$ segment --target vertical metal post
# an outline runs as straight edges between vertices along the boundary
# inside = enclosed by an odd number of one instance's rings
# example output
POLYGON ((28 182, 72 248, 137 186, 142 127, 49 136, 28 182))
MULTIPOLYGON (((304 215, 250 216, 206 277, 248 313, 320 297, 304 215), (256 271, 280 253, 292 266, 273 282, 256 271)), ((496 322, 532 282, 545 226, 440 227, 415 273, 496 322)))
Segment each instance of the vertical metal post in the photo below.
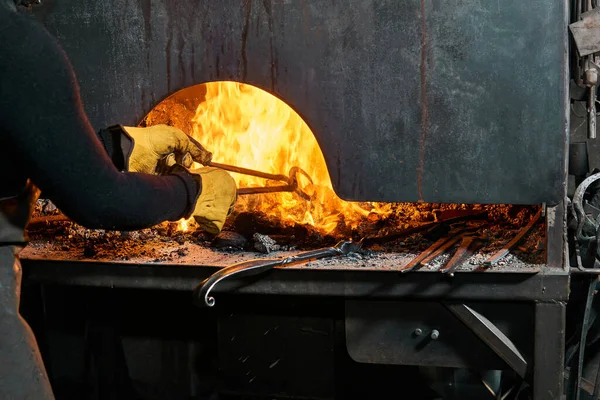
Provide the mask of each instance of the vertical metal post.
POLYGON ((597 114, 596 105, 596 96, 597 86, 593 84, 589 89, 589 98, 588 105, 589 103, 588 109, 589 107, 588 114, 588 139, 596 139, 596 112, 597 114))
POLYGON ((563 393, 565 340, 566 306, 564 302, 554 302, 552 303, 536 303, 535 310, 535 325, 533 379, 533 400, 561 400, 563 393))

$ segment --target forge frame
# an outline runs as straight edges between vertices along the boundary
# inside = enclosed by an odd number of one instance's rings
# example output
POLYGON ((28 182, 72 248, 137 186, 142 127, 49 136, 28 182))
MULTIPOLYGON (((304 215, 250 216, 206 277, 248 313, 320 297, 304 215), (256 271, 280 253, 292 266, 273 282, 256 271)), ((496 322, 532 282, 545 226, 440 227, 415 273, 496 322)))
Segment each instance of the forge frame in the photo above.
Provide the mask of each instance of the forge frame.
MULTIPOLYGON (((560 206, 547 208, 546 219, 555 223, 547 223, 547 264, 538 272, 458 272, 450 279, 440 273, 417 271, 401 275, 396 271, 366 271, 359 268, 344 269, 312 268, 277 268, 257 278, 226 281, 214 291, 223 309, 218 314, 231 312, 252 319, 254 314, 249 305, 255 302, 274 325, 287 324, 276 308, 294 304, 302 299, 326 305, 334 302, 342 313, 345 348, 352 359, 360 364, 406 365, 507 370, 524 378, 533 385, 534 400, 551 398, 548 393, 560 393, 562 389, 565 333, 564 325, 570 280, 564 257, 564 209, 560 206), (415 328, 429 334, 435 330, 440 332, 440 339, 430 340, 422 348, 414 339, 415 328), (488 326, 494 326, 502 332, 501 336, 494 335, 488 326), (368 325, 370 334, 359 333, 368 325), (269 303, 269 299, 277 299, 277 306, 269 303), (468 355, 478 353, 476 360, 468 355), (478 317, 483 314, 483 325, 478 317), (244 302, 244 307, 235 305, 244 302)), ((29 288, 45 288, 46 293, 69 288, 95 288, 109 300, 111 290, 123 290, 133 296, 140 290, 158 293, 188 293, 219 268, 203 265, 54 260, 38 256, 28 257, 26 250, 22 258, 25 280, 29 288)), ((233 328, 219 316, 205 330, 219 329, 220 337, 233 328)), ((43 323, 33 323, 37 335, 44 337, 49 328, 43 323)), ((319 318, 320 312, 305 310, 302 314, 319 318)), ((227 374, 235 373, 237 367, 229 362, 227 374)), ((49 358, 56 357, 50 346, 44 350, 49 358)), ((235 393, 248 393, 249 388, 243 385, 235 393)), ((43 303, 53 304, 52 294, 43 303)))
MULTIPOLYGON (((529 1, 478 2, 379 1, 375 8, 372 2, 179 1, 157 0, 137 2, 60 0, 43 2, 32 11, 59 39, 73 63, 93 127, 103 127, 116 123, 135 124, 165 97, 187 86, 220 79, 251 83, 289 101, 320 137, 341 195, 354 199, 373 194, 383 201, 396 199, 474 203, 559 204, 547 209, 547 264, 536 273, 457 273, 452 281, 437 273, 415 272, 400 276, 392 271, 277 269, 258 279, 225 283, 216 290, 224 311, 254 317, 258 311, 270 315, 273 327, 284 319, 274 300, 291 307, 297 298, 316 300, 302 313, 319 318, 321 305, 335 302, 341 313, 341 350, 363 363, 498 368, 514 371, 532 383, 534 400, 559 399, 562 394, 566 321, 565 315, 570 279, 565 251, 565 158, 568 140, 568 2, 529 1), (526 364, 477 324, 451 315, 449 306, 466 304, 494 323, 516 346, 526 364), (435 328, 441 336, 426 346, 428 357, 423 357, 412 336, 418 327, 427 335, 435 328), (501 354, 480 347, 480 361, 466 356, 476 348, 462 345, 452 330, 473 344, 491 343, 501 354), (397 175, 397 160, 406 160, 407 175, 397 175), (343 171, 354 171, 359 178, 342 180, 343 171), (355 335, 370 326, 374 335, 355 335), (494 157, 500 160, 500 169, 487 162, 494 157), (500 135, 479 135, 483 132, 503 132, 511 138, 500 135), (422 318, 410 314, 411 306, 419 310, 422 318), (529 118, 503 118, 507 115, 525 115, 529 118), (390 43, 402 48, 391 52, 390 43)), ((217 268, 211 266, 59 260, 23 256, 25 299, 38 298, 36 311, 29 314, 49 368, 65 356, 52 341, 53 325, 69 325, 70 311, 80 300, 75 295, 62 311, 47 315, 45 308, 64 290, 83 288, 95 294, 99 310, 83 309, 76 317, 102 321, 106 339, 94 342, 101 350, 120 340, 118 323, 112 317, 124 308, 132 318, 141 313, 148 321, 156 316, 136 300, 149 290, 154 295, 178 292, 184 295, 169 304, 173 313, 208 323, 193 333, 208 331, 220 336, 221 350, 231 343, 232 328, 220 332, 226 317, 211 319, 211 312, 190 312, 187 293, 217 268), (125 293, 114 302, 113 291, 125 293)), ((99 371, 114 372, 122 353, 96 366, 99 371)), ((121 380, 102 375, 104 386, 118 391, 121 380)), ((61 371, 47 368, 54 383, 61 371)), ((230 375, 244 376, 246 371, 233 368, 230 375)), ((159 335, 167 341, 172 333, 161 331, 159 335)))

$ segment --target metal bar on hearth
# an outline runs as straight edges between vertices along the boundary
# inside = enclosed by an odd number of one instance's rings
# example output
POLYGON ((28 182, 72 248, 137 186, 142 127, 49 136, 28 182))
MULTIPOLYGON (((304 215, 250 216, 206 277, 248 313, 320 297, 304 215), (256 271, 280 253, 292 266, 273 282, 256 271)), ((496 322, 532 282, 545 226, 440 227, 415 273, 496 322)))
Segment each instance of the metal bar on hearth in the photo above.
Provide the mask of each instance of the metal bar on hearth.
POLYGON ((541 217, 541 208, 524 228, 510 241, 497 252, 493 255, 484 261, 484 265, 489 267, 495 264, 509 254, 511 249, 529 232, 541 217))
POLYGON ((407 265, 400 269, 400 273, 406 273, 411 271, 420 266, 422 261, 437 250, 441 246, 445 243, 452 238, 446 237, 439 239, 435 242, 428 248, 417 256, 417 257, 410 261, 407 265))
POLYGON ((470 329, 492 350, 501 358, 521 377, 525 377, 528 371, 528 363, 511 340, 490 321, 481 314, 464 304, 444 304, 448 309, 462 322, 470 329))
POLYGON ((446 275, 453 277, 454 273, 458 267, 462 262, 473 254, 477 248, 480 242, 481 237, 468 236, 462 237, 462 241, 459 247, 451 259, 447 263, 447 264, 439 270, 446 275))
POLYGON ((428 266, 431 264, 434 259, 443 254, 449 249, 453 246, 464 237, 464 232, 463 234, 459 234, 452 238, 447 241, 441 246, 432 253, 426 257, 421 261, 421 265, 428 266))

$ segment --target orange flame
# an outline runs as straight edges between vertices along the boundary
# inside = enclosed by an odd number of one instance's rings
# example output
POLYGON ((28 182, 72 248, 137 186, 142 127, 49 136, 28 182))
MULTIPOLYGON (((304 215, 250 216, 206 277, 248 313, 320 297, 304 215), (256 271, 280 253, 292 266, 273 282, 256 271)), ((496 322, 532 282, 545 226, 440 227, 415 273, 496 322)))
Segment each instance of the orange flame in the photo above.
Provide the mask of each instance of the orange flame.
MULTIPOLYGON (((214 161, 276 174, 287 174, 292 166, 299 166, 311 176, 313 183, 304 182, 304 189, 315 194, 315 200, 309 202, 292 193, 276 193, 265 195, 240 196, 235 211, 257 211, 276 218, 286 224, 310 224, 326 234, 335 230, 343 215, 343 224, 351 226, 372 213, 389 215, 392 211, 391 204, 359 203, 344 202, 334 193, 324 158, 317 141, 309 128, 299 115, 285 103, 267 92, 250 85, 234 82, 212 82, 206 84, 206 93, 204 101, 198 105, 192 121, 190 134, 212 152, 214 161)), ((260 178, 232 173, 239 187, 261 186, 277 184, 260 178)))

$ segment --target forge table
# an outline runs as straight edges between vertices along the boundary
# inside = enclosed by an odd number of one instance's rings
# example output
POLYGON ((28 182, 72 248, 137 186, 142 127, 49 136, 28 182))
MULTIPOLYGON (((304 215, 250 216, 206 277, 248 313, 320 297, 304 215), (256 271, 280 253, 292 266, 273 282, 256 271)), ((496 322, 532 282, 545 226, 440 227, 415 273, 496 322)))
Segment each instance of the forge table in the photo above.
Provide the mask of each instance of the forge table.
MULTIPOLYGON (((512 370, 533 383, 534 400, 562 398, 565 336, 565 311, 569 293, 569 275, 566 269, 535 265, 515 271, 490 270, 486 272, 467 272, 458 270, 453 278, 432 271, 417 271, 401 275, 394 266, 369 267, 368 260, 362 262, 362 267, 349 268, 332 260, 276 269, 256 277, 223 282, 215 288, 216 308, 220 307, 218 299, 237 295, 272 296, 292 296, 343 299, 345 306, 345 334, 348 353, 357 362, 375 364, 412 365, 512 370)), ((146 262, 116 262, 81 260, 67 260, 40 255, 26 249, 22 255, 24 279, 30 283, 91 287, 150 289, 170 291, 191 291, 203 280, 223 266, 223 259, 204 265, 146 262)))

